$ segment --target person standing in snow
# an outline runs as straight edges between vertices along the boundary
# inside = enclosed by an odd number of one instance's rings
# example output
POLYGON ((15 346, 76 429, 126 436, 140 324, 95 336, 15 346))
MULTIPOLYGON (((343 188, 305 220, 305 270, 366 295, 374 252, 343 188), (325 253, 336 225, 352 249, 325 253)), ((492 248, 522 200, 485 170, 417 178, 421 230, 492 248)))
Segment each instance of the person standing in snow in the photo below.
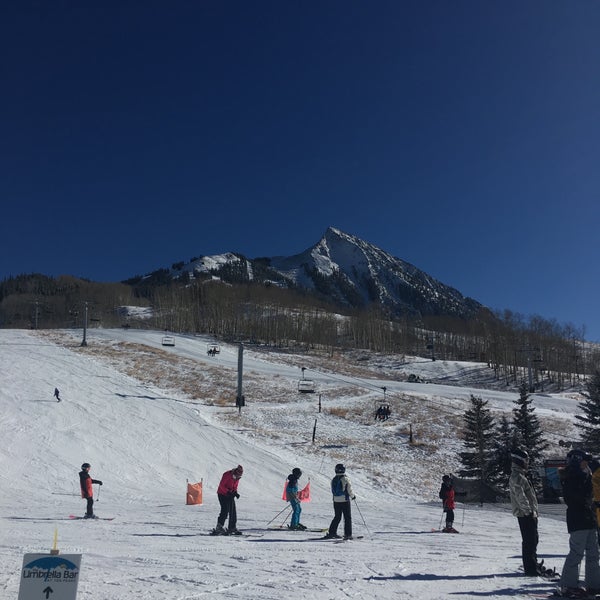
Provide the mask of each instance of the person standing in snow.
POLYGON ((440 489, 439 496, 443 503, 443 511, 446 516, 446 526, 442 531, 446 533, 458 533, 458 531, 453 527, 455 503, 455 492, 452 479, 450 475, 444 475, 442 479, 442 484, 440 489))
POLYGON ((337 538, 341 537, 337 533, 337 529, 342 517, 344 518, 344 539, 352 539, 351 499, 354 500, 355 496, 349 479, 345 473, 345 468, 343 464, 337 464, 335 467, 335 475, 331 482, 331 488, 333 497, 334 517, 330 525, 326 538, 337 538))
POLYGON ((567 466, 559 471, 562 487, 564 500, 567 506, 566 518, 569 535, 569 551, 563 567, 561 579, 561 590, 563 595, 567 597, 580 597, 584 595, 591 596, 600 593, 600 573, 596 515, 594 513, 592 478, 589 465, 593 457, 582 450, 576 449, 570 451, 567 455, 567 466), (579 569, 585 554, 585 589, 579 588, 579 569))
POLYGON ((83 498, 87 500, 87 506, 85 518, 95 518, 93 510, 94 499, 93 498, 93 484, 103 485, 102 481, 98 480, 92 479, 89 473, 91 466, 88 462, 81 465, 81 470, 79 474, 82 499, 83 498))
POLYGON ((534 577, 542 573, 537 561, 538 529, 538 503, 534 488, 527 476, 527 470, 529 462, 529 455, 525 450, 517 448, 511 452, 512 466, 509 482, 509 488, 513 515, 517 517, 522 539, 522 559, 525 575, 534 577))
POLYGON ((54 392, 54 396, 57 400, 57 402, 59 402, 61 401, 58 388, 55 388, 54 392))
POLYGON ((598 542, 600 546, 600 461, 597 459, 593 459, 589 464, 590 470, 592 474, 592 484, 594 508, 596 519, 596 523, 598 530, 598 542))
POLYGON ((301 502, 298 496, 298 481, 302 474, 301 469, 296 467, 288 477, 287 480, 286 492, 287 500, 289 501, 292 508, 292 516, 289 528, 293 530, 304 530, 307 528, 300 523, 301 507, 301 502))
POLYGON ((241 478, 243 474, 243 467, 239 464, 237 467, 224 473, 223 474, 219 485, 217 491, 218 498, 221 508, 214 534, 219 535, 240 535, 241 533, 237 528, 237 515, 235 499, 240 497, 237 489, 241 478), (225 530, 224 525, 227 518, 229 519, 228 524, 228 529, 225 530))

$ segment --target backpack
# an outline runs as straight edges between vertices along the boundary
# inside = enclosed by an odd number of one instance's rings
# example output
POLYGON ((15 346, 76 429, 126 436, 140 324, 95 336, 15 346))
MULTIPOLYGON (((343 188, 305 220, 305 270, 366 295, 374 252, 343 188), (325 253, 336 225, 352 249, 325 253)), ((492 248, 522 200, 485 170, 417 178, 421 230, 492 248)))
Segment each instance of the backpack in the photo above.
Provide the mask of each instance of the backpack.
POLYGON ((332 479, 331 486, 332 494, 335 496, 341 496, 345 494, 344 486, 342 482, 342 477, 337 476, 332 479))

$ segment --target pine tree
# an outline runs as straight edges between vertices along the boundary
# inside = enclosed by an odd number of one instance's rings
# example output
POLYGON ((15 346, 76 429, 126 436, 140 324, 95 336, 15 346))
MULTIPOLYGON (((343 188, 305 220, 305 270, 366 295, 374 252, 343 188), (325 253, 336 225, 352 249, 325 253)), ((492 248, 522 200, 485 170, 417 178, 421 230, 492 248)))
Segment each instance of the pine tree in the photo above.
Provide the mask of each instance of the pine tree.
POLYGON ((471 407, 464 413, 464 444, 468 451, 458 453, 464 468, 458 472, 463 477, 477 478, 480 483, 480 499, 483 503, 483 489, 489 478, 488 465, 493 446, 493 439, 495 432, 495 423, 491 412, 487 407, 488 402, 471 394, 471 407))
POLYGON ((506 415, 502 415, 493 440, 493 447, 490 460, 488 464, 489 481, 497 487, 504 491, 508 491, 508 484, 512 466, 511 453, 511 449, 517 445, 516 440, 516 431, 509 420, 506 415))
POLYGON ((515 441, 528 452, 530 461, 529 464, 529 470, 534 478, 534 483, 539 486, 539 481, 535 474, 538 468, 542 466, 542 453, 548 447, 548 443, 543 440, 543 434, 538 418, 534 413, 535 409, 532 405, 528 391, 528 386, 524 380, 519 388, 520 398, 513 403, 517 405, 513 410, 513 424, 515 429, 516 435, 515 441))
POLYGON ((587 392, 583 401, 579 405, 583 415, 576 415, 577 420, 576 425, 580 431, 580 437, 583 447, 589 452, 595 454, 600 454, 600 371, 596 371, 590 378, 586 384, 587 392))

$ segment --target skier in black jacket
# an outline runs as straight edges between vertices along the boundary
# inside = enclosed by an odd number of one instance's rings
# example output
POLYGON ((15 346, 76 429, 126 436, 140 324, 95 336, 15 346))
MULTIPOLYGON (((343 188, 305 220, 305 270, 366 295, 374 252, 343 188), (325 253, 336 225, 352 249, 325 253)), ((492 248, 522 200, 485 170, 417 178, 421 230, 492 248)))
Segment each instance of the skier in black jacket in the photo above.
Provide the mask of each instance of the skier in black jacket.
POLYGON ((570 451, 567 456, 568 462, 567 466, 559 471, 561 479, 564 500, 567 505, 566 519, 569 536, 569 552, 565 560, 561 578, 561 591, 565 597, 581 597, 584 592, 589 596, 600 592, 600 578, 599 551, 597 533, 597 526, 594 510, 592 488, 592 478, 588 463, 592 460, 592 456, 581 450, 576 449, 570 451), (585 554, 585 591, 579 586, 579 570, 585 554))

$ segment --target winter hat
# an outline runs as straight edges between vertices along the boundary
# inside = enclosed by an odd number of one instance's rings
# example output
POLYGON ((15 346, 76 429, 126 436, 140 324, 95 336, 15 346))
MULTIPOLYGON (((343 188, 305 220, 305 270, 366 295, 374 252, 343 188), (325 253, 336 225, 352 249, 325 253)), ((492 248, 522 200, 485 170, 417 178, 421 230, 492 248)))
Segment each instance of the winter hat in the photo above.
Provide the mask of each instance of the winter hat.
POLYGON ((573 449, 567 454, 567 458, 570 465, 579 465, 583 461, 590 462, 593 458, 591 455, 580 449, 573 449))
POLYGON ((233 475, 238 479, 242 477, 243 473, 243 467, 240 465, 239 465, 234 469, 232 471, 233 475))
POLYGON ((81 468, 84 469, 91 468, 91 465, 90 464, 86 462, 81 465, 81 468))
POLYGON ((340 463, 335 466, 335 473, 338 474, 344 474, 346 469, 345 470, 345 466, 342 464, 340 463))
POLYGON ((451 477, 448 475, 444 475, 442 479, 444 481, 442 482, 449 483, 451 481, 451 477))
POLYGON ((296 467, 296 468, 293 469, 292 472, 293 475, 299 478, 302 474, 302 473, 301 469, 296 467))
POLYGON ((529 459, 529 455, 526 450, 520 448, 516 448, 512 450, 511 455, 512 462, 524 468, 529 459))

